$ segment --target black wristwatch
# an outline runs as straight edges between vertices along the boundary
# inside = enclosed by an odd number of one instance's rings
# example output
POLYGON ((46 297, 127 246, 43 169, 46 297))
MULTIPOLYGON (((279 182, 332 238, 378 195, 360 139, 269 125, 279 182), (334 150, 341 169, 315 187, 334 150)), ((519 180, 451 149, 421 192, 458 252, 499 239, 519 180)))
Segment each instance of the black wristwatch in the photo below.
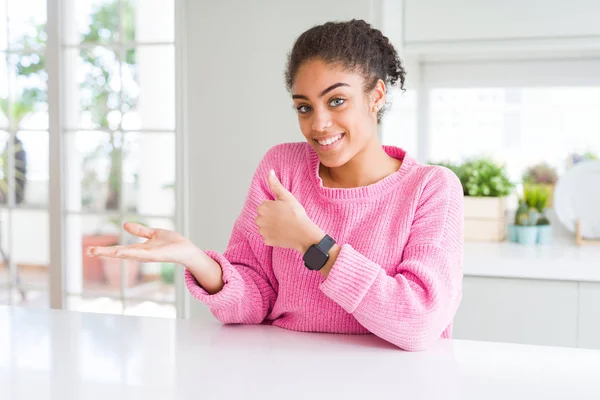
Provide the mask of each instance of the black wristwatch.
POLYGON ((333 238, 326 234, 324 238, 317 244, 312 244, 303 256, 304 263, 307 268, 314 271, 318 271, 325 265, 329 258, 329 251, 333 246, 336 242, 333 238))

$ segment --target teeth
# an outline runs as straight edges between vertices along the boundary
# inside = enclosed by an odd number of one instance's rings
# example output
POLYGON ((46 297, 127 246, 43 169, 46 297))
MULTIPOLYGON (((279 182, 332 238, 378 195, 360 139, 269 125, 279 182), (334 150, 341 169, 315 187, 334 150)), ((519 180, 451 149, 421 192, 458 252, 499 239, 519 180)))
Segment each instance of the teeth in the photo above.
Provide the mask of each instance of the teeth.
POLYGON ((341 134, 331 138, 323 141, 319 141, 317 142, 321 145, 329 145, 341 139, 342 135, 341 134))

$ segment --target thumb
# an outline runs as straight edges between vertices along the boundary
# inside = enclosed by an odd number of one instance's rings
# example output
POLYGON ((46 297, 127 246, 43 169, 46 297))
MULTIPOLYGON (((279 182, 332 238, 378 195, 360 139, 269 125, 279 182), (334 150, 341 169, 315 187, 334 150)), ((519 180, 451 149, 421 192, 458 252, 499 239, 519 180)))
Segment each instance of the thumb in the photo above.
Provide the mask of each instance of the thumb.
POLYGON ((277 199, 281 199, 285 198, 290 194, 287 190, 280 182, 275 173, 273 169, 270 169, 268 180, 270 189, 277 199))

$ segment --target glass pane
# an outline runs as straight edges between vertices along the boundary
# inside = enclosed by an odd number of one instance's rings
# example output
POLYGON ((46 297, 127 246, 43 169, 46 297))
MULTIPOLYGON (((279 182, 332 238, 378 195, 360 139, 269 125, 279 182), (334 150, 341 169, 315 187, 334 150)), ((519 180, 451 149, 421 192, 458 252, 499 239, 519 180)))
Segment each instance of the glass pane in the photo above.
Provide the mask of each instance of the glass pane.
POLYGON ((118 41, 119 33, 119 2, 116 0, 65 0, 65 8, 67 16, 65 25, 65 40, 67 44, 77 44, 81 42, 90 43, 112 43, 118 41))
POLYGON ((122 134, 118 132, 110 133, 93 131, 89 132, 66 133, 65 147, 66 161, 65 176, 66 186, 66 206, 69 211, 102 211, 109 210, 118 212, 120 202, 120 185, 122 141, 122 134))
POLYGON ((9 134, 5 131, 0 131, 0 204, 4 205, 8 204, 9 191, 8 186, 8 146, 9 134))
POLYGON ((545 87, 523 88, 482 88, 432 89, 430 97, 431 161, 459 161, 470 157, 486 155, 505 163, 511 179, 519 180, 527 167, 540 162, 546 162, 557 169, 560 175, 568 166, 575 154, 594 153, 600 156, 600 110, 600 87, 545 87))
POLYGON ((121 80, 117 53, 104 47, 99 46, 91 49, 69 50, 65 52, 65 62, 68 74, 77 78, 65 81, 66 113, 66 125, 70 130, 81 129, 91 129, 98 128, 116 130, 121 122, 120 101, 121 80))
POLYGON ((166 46, 155 46, 141 47, 126 50, 124 60, 122 64, 123 80, 123 102, 122 106, 123 118, 123 129, 132 130, 144 129, 149 130, 157 129, 166 130, 175 130, 175 75, 174 71, 175 63, 174 46, 164 45, 166 46))
POLYGON ((14 130, 19 129, 44 130, 48 129, 47 83, 47 77, 43 57, 37 54, 10 54, 8 57, 8 62, 10 85, 10 101, 6 112, 9 117, 9 126, 14 130))
POLYGON ((175 211, 175 133, 125 133, 123 176, 124 201, 128 212, 136 213, 144 215, 152 215, 173 216, 175 211))
MULTIPOLYGON (((128 288, 125 293, 126 297, 137 301, 142 299, 152 302, 152 300, 162 302, 175 302, 175 293, 174 280, 175 274, 181 272, 174 264, 170 263, 149 262, 141 263, 136 263, 128 264, 128 275, 137 276, 135 283, 128 288)), ((174 230, 173 220, 161 218, 142 218, 135 216, 126 217, 126 221, 136 222, 154 228, 174 230)), ((146 241, 146 239, 136 237, 127 233, 124 239, 124 244, 141 243, 146 241)), ((126 309, 132 303, 126 302, 126 309)), ((138 307, 145 308, 138 303, 138 307)))
POLYGON ((18 131, 14 150, 15 162, 15 191, 16 199, 15 203, 18 205, 22 204, 32 206, 46 207, 48 203, 49 181, 49 137, 48 132, 24 131, 19 133, 18 131))
POLYGON ((47 37, 46 32, 46 0, 29 0, 25 1, 19 0, 8 0, 8 19, 9 47, 13 49, 31 49, 35 50, 42 49, 45 45, 47 37))
MULTIPOLYGON (((8 75, 9 77, 8 68, 8 63, 7 54, 0 52, 0 129, 7 129, 9 125, 8 120, 8 100, 9 94, 8 75)), ((0 34, 1 37, 1 31, 0 34)))
POLYGON ((24 296, 24 291, 20 290, 4 288, 0 288, 0 305, 18 305, 24 296))
POLYGON ((119 287, 113 287, 109 284, 106 269, 112 264, 105 262, 105 258, 95 257, 89 257, 85 254, 89 246, 110 246, 117 245, 120 240, 120 225, 118 217, 83 215, 68 215, 66 219, 66 253, 65 257, 66 262, 65 286, 68 294, 80 294, 84 292, 119 295, 119 287))
POLYGON ((174 42, 174 5, 175 1, 171 0, 124 0, 124 11, 127 10, 125 16, 131 15, 131 18, 125 20, 124 26, 125 40, 141 43, 174 42), (135 21, 134 17, 135 12, 135 21))
POLYGON ((0 212, 0 286, 9 284, 11 280, 9 266, 8 267, 9 253, 9 240, 8 242, 9 234, 9 211, 6 209, 1 209, 0 212))
MULTIPOLYGON (((7 48, 8 37, 7 36, 7 21, 8 23, 7 14, 7 0, 0 0, 0 50, 6 50, 7 48)), ((0 72, 1 74, 1 69, 0 72)))
POLYGON ((13 305, 19 306, 39 308, 49 308, 49 296, 47 288, 20 288, 18 287, 13 291, 17 293, 16 300, 13 296, 13 305))
POLYGON ((10 223, 11 257, 12 261, 17 265, 17 284, 23 284, 40 287, 44 288, 48 286, 48 273, 50 254, 49 248, 50 244, 49 235, 49 215, 47 211, 41 210, 12 210, 10 223))

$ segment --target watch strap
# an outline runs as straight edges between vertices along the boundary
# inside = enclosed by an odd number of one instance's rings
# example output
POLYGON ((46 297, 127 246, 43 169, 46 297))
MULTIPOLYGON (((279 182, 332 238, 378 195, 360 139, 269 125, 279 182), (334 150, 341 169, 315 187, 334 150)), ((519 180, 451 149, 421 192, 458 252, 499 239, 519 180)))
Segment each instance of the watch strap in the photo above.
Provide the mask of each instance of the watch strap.
POLYGON ((327 254, 336 242, 335 241, 332 237, 327 234, 326 234, 316 246, 317 247, 323 252, 327 254))

